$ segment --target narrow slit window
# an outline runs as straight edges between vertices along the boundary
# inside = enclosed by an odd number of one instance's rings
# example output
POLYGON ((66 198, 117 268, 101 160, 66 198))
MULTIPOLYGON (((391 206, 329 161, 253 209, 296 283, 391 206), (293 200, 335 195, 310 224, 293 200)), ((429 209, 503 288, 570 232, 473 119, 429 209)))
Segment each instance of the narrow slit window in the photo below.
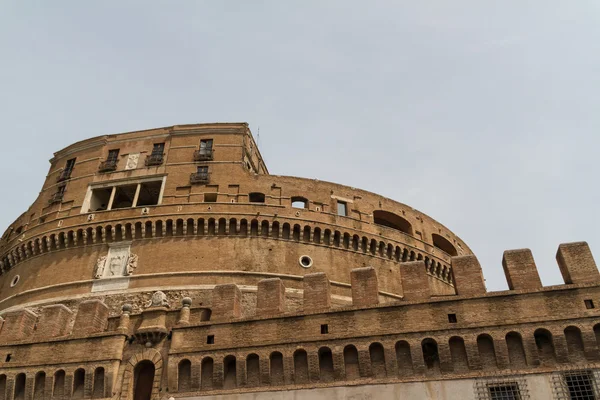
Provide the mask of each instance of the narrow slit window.
POLYGON ((588 309, 594 309, 595 307, 593 300, 589 299, 585 300, 584 301, 587 310, 588 309))
POLYGON ((452 313, 450 314, 448 314, 448 322, 451 323, 457 323, 457 318, 456 314, 452 313))
POLYGON ((214 335, 208 335, 207 338, 207 344, 214 344, 214 335))

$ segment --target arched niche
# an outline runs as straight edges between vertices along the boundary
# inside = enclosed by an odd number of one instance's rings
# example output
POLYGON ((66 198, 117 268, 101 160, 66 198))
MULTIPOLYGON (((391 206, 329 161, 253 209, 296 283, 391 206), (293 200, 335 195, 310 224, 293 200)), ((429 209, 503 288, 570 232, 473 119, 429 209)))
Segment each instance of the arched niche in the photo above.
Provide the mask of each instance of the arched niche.
POLYGON ((381 210, 375 210, 373 213, 374 223, 378 225, 384 226, 403 232, 412 236, 413 232, 412 225, 404 218, 400 216, 390 212, 381 210))
POLYGON ((433 246, 443 251, 451 256, 457 256, 458 254, 456 249, 452 243, 448 240, 442 236, 437 234, 432 234, 433 246))

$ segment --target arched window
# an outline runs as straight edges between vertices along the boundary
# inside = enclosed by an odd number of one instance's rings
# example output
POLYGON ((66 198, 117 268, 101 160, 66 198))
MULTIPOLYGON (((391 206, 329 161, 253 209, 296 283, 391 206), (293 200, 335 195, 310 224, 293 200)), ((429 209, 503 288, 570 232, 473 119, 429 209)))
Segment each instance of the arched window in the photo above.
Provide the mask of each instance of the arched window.
MULTIPOLYGON (((33 396, 34 400, 43 400, 45 397, 45 392, 46 376, 45 372, 38 372, 35 377, 34 388, 34 394, 33 396)), ((0 397, 4 394, 0 393, 0 397)))
POLYGON ((223 362, 224 373, 223 388, 226 389, 234 389, 237 385, 237 377, 236 360, 235 356, 230 355, 225 358, 223 362))
POLYGON ((370 345, 369 350, 372 372, 375 378, 382 378, 386 376, 385 354, 383 346, 379 343, 374 343, 370 345))
POLYGON ((443 251, 451 256, 457 256, 458 254, 456 249, 452 244, 452 243, 442 236, 437 234, 432 234, 432 239, 434 247, 435 247, 443 251))
POLYGON ((273 352, 270 356, 270 375, 271 385, 276 386, 284 384, 284 374, 283 357, 280 352, 273 352))
POLYGON ((333 359, 331 350, 327 347, 322 347, 318 353, 319 358, 320 380, 324 382, 328 382, 333 381, 334 377, 333 371, 334 371, 333 363, 333 359))
POLYGON ((496 368, 496 358, 494 345, 493 340, 489 335, 483 334, 478 336, 477 341, 477 345, 482 366, 485 369, 492 369, 496 368))
POLYGON ((214 363, 212 358, 207 357, 202 360, 201 367, 201 389, 208 390, 212 389, 213 385, 213 369, 214 363))
POLYGON ((413 371, 412 356, 411 354, 410 345, 405 341, 398 341, 395 346, 396 354, 396 359, 398 367, 398 373, 402 376, 412 375, 413 371))
POLYGON ((83 398, 84 394, 85 378, 85 370, 81 368, 80 368, 75 371, 73 379, 73 393, 72 398, 76 399, 83 398))
POLYGON ((249 202, 254 203, 265 203, 265 194, 263 193, 255 192, 251 192, 253 193, 249 193, 249 202))
POLYGON ((461 337, 452 337, 449 341, 449 345, 452 362, 455 371, 465 371, 469 369, 468 364, 466 350, 465 346, 464 341, 461 337))
POLYGON ((308 201, 305 197, 296 196, 291 198, 291 203, 293 208, 305 209, 308 208, 308 201))
POLYGON ((565 337, 567 344, 568 351, 571 361, 584 361, 585 359, 584 348, 583 341, 580 329, 574 326, 568 326, 564 331, 565 337))
POLYGON ((100 367, 95 369, 94 373, 93 390, 92 397, 96 399, 105 397, 104 391, 105 381, 104 383, 105 377, 105 372, 104 368, 100 367))
POLYGON ((16 376, 15 380, 14 393, 14 400, 23 400, 25 397, 25 393, 26 375, 23 373, 21 373, 16 376))
POLYGON ((154 381, 155 371, 155 367, 153 363, 149 360, 145 360, 140 362, 135 366, 134 371, 134 393, 133 400, 150 400, 152 396, 152 392, 154 381))
POLYGON ((6 392, 6 382, 7 380, 6 375, 2 374, 0 374, 0 400, 6 400, 6 396, 5 398, 6 392))
POLYGON ((511 366, 519 368, 527 365, 524 348, 521 335, 516 332, 509 332, 506 336, 506 342, 508 350, 509 360, 511 366))
POLYGON ((356 347, 352 345, 349 345, 344 348, 344 359, 346 380, 351 380, 358 379, 360 376, 359 370, 358 353, 356 347))
POLYGON ((534 333, 535 342, 537 347, 540 360, 542 364, 553 364, 555 360, 555 351, 552 336, 550 332, 544 329, 537 329, 534 333))
POLYGON ((52 396, 54 398, 60 398, 64 395, 65 381, 65 371, 63 370, 58 370, 54 375, 53 391, 52 396))
POLYGON ((404 218, 400 216, 390 212, 381 210, 375 210, 373 213, 374 222, 375 224, 388 227, 405 233, 411 235, 413 234, 413 230, 411 224, 404 218))
POLYGON ((179 362, 178 369, 178 392, 186 392, 191 390, 191 364, 190 360, 184 359, 179 362))
POLYGON ((434 370, 438 372, 440 371, 440 362, 438 349, 437 342, 434 340, 429 338, 422 341, 422 348, 423 358, 427 369, 434 370))
POLYGON ((297 384, 305 383, 309 381, 308 368, 308 363, 307 354, 305 350, 299 349, 294 352, 294 382, 297 384))
POLYGON ((259 386, 260 382, 260 367, 259 356, 256 354, 251 354, 247 356, 246 363, 246 373, 247 377, 246 382, 247 386, 259 386))

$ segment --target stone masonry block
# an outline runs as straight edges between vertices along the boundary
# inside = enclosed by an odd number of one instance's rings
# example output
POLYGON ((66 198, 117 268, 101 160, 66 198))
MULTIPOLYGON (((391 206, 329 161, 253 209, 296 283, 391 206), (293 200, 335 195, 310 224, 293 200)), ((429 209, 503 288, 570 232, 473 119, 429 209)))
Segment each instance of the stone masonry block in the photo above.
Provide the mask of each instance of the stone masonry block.
POLYGON ((476 256, 472 255, 465 255, 467 256, 452 257, 452 268, 455 287, 457 295, 471 297, 484 295, 486 292, 482 269, 476 256))
POLYGON ((72 311, 63 304, 57 304, 44 307, 42 309, 37 329, 35 333, 35 337, 40 338, 48 338, 67 335, 72 315, 72 311))
POLYGON ((29 338, 33 334, 37 318, 37 315, 31 311, 24 309, 19 310, 4 314, 4 322, 0 339, 1 342, 6 342, 22 340, 29 338))
POLYGON ((330 308, 331 304, 330 287, 330 283, 325 273, 316 273, 305 275, 303 279, 303 306, 305 311, 318 310, 326 310, 330 308))
POLYGON ((600 284, 600 274, 597 268, 595 261, 588 245, 586 242, 576 242, 574 243, 561 244, 558 249, 556 256, 557 261, 565 283, 568 284, 578 284, 582 283, 589 284, 600 284))
POLYGON ((265 279, 258 282, 257 304, 256 315, 266 315, 283 313, 285 310, 285 287, 280 278, 271 278, 269 279, 265 279))
POLYGON ((431 296, 431 291, 429 285, 429 279, 426 273, 425 263, 421 260, 412 262, 400 263, 403 294, 404 300, 411 301, 420 301, 429 299, 431 296))
POLYGON ((90 300, 80 303, 73 328, 73 334, 88 334, 101 332, 105 330, 108 322, 109 308, 101 300, 90 300))
POLYGON ((368 306, 378 304, 378 283, 376 271, 373 267, 365 267, 351 270, 351 275, 352 297, 353 305, 358 306, 368 306))
POLYGON ((212 318, 223 319, 239 318, 241 315, 241 307, 240 303, 241 299, 241 293, 236 284, 224 284, 215 286, 212 299, 212 318))
POLYGON ((527 249, 520 249, 516 250, 508 250, 504 252, 502 263, 505 274, 508 284, 510 290, 531 289, 533 290, 542 288, 542 284, 539 276, 531 250, 527 249))

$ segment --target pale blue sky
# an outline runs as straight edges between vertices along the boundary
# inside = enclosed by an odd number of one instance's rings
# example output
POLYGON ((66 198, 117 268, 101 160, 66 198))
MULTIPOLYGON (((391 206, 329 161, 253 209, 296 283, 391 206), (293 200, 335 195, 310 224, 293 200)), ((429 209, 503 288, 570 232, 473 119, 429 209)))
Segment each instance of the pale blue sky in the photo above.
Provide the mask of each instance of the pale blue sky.
POLYGON ((481 260, 489 290, 506 288, 501 263, 503 250, 531 247, 545 285, 562 282, 554 257, 560 242, 587 240, 600 263, 598 158, 600 131, 600 3, 594 0, 423 1, 220 1, 3 1, 0 5, 0 119, 5 153, 0 160, 3 210, 0 221, 3 230, 34 201, 46 174, 52 153, 73 142, 88 137, 183 123, 247 121, 256 135, 260 126, 260 147, 271 173, 316 178, 363 188, 411 205, 445 224, 468 243, 481 260))

